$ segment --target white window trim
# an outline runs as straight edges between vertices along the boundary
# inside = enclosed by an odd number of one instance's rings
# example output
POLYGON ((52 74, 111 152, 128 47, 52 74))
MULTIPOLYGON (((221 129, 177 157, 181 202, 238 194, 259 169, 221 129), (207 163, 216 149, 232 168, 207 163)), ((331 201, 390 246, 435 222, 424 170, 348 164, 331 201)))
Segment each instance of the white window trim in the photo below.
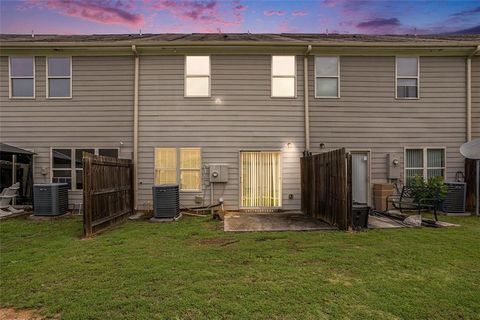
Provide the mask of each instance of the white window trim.
POLYGON ((76 189, 76 170, 82 170, 83 172, 83 168, 75 168, 75 151, 78 149, 93 149, 95 153, 93 154, 98 155, 99 153, 99 149, 114 149, 118 151, 118 155, 120 158, 120 149, 113 147, 73 147, 75 148, 69 147, 56 146, 54 147, 50 147, 50 182, 53 183, 53 172, 56 170, 71 170, 71 189, 68 191, 81 191, 84 189, 76 189), (66 149, 71 150, 71 163, 70 168, 53 168, 53 158, 52 154, 54 149, 66 149))
POLYGON ((340 90, 340 56, 320 56, 316 55, 318 56, 314 56, 314 82, 315 98, 318 99, 338 99, 341 97, 340 90), (316 61, 316 57, 336 57, 337 59, 337 75, 336 77, 332 76, 317 76, 316 61), (317 95, 317 88, 316 84, 317 82, 317 78, 337 78, 337 95, 335 96, 321 96, 317 95))
POLYGON ((46 61, 46 68, 45 72, 46 76, 46 99, 56 99, 54 100, 61 99, 72 99, 73 94, 72 91, 73 87, 72 84, 73 80, 72 71, 72 58, 71 56, 67 57, 70 58, 70 73, 69 77, 63 76, 49 76, 48 59, 51 58, 62 57, 66 57, 64 56, 47 56, 45 57, 46 61), (49 94, 49 79, 69 79, 70 83, 70 94, 69 96, 61 97, 50 97, 49 94))
POLYGON ((276 99, 296 99, 297 97, 297 62, 296 55, 271 55, 271 68, 270 66, 271 72, 271 98, 276 99), (274 76, 273 73, 273 57, 276 56, 294 57, 294 75, 284 76, 274 76), (273 79, 276 78, 291 78, 293 77, 294 79, 294 95, 292 96, 274 96, 273 93, 273 79))
MULTIPOLYGON (((176 149, 176 182, 179 186, 179 191, 183 193, 196 193, 203 192, 203 183, 202 160, 202 148, 198 147, 170 147, 165 146, 165 147, 154 147, 154 153, 153 184, 155 184, 155 177, 157 168, 156 167, 156 161, 155 157, 158 149, 176 149), (181 175, 180 160, 180 149, 200 150, 200 168, 198 169, 200 172, 200 188, 197 190, 182 190, 180 180, 181 175)), ((185 169, 188 170, 194 170, 192 169, 185 169)))
POLYGON ((184 98, 211 98, 211 64, 212 58, 211 60, 211 55, 185 55, 184 58, 184 98), (187 57, 191 57, 192 56, 208 56, 209 58, 209 74, 207 75, 187 75, 187 57), (203 77, 208 77, 208 95, 188 95, 187 92, 187 78, 205 78, 203 77))
POLYGON ((403 157, 404 177, 403 175, 404 184, 406 184, 406 173, 408 169, 413 170, 422 170, 424 180, 427 180, 428 174, 428 169, 444 169, 444 179, 446 179, 447 171, 447 150, 446 146, 436 146, 420 147, 410 146, 408 147, 404 147, 404 159, 403 157), (406 168, 406 154, 408 149, 419 149, 423 151, 423 167, 418 167, 406 168), (444 153, 444 167, 428 167, 427 153, 429 149, 442 149, 444 153))
POLYGON ((34 56, 28 56, 26 57, 31 57, 33 61, 33 75, 31 76, 23 76, 17 77, 19 76, 12 77, 11 72, 11 58, 24 57, 26 56, 9 56, 8 58, 9 86, 9 99, 18 99, 22 100, 35 99, 36 97, 36 85, 35 81, 36 77, 35 75, 36 67, 36 57, 34 56), (13 88, 12 83, 12 79, 33 79, 33 96, 19 97, 21 96, 12 96, 13 88))
POLYGON ((419 100, 420 98, 420 56, 395 56, 395 99, 400 100, 419 100), (400 77, 398 75, 398 66, 397 62, 398 58, 416 58, 417 60, 417 76, 415 77, 412 76, 408 77, 404 76, 400 77), (416 79, 417 81, 417 97, 398 97, 397 84, 399 78, 402 79, 416 79))

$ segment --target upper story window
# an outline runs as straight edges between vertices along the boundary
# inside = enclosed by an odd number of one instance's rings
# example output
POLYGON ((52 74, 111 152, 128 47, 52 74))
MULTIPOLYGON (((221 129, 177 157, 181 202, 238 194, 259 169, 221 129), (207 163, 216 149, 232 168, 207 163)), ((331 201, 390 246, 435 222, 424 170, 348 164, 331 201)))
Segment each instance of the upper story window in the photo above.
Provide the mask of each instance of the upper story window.
POLYGON ((291 98, 295 97, 296 93, 295 86, 296 88, 296 63, 295 56, 272 56, 272 69, 271 76, 272 74, 271 87, 271 97, 286 97, 291 98))
POLYGON ((186 56, 185 61, 185 97, 210 97, 210 56, 186 56))
POLYGON ((419 77, 419 57, 396 57, 396 98, 403 99, 415 99, 419 97, 418 89, 419 77))
POLYGON ((340 78, 339 61, 339 57, 324 57, 317 56, 315 59, 315 98, 337 98, 340 96, 339 87, 340 78))
POLYGON ((71 84, 71 57, 47 57, 47 98, 71 98, 71 84))
POLYGON ((10 92, 10 98, 35 98, 35 64, 34 57, 10 57, 9 60, 10 92))

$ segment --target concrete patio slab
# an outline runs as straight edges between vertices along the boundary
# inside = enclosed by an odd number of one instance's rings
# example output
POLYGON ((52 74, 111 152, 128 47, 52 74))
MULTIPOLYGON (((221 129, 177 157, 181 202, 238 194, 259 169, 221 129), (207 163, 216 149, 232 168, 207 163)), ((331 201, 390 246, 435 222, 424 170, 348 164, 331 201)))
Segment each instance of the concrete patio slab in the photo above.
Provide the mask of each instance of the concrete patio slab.
POLYGON ((288 212, 266 213, 251 213, 236 212, 232 213, 227 213, 224 217, 224 231, 231 232, 265 231, 303 231, 326 230, 337 230, 337 228, 319 220, 307 216, 300 212, 288 212))

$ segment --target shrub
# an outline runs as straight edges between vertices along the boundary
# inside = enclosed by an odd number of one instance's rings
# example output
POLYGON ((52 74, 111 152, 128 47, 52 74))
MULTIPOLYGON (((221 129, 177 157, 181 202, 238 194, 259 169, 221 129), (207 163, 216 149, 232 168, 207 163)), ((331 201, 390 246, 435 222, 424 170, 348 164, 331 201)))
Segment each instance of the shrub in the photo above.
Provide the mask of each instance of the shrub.
POLYGON ((413 180, 411 185, 413 188, 413 196, 416 202, 421 199, 430 198, 428 199, 434 198, 432 199, 438 198, 441 202, 441 200, 445 199, 448 189, 444 182, 443 177, 438 176, 429 178, 427 182, 422 176, 416 176, 413 180))

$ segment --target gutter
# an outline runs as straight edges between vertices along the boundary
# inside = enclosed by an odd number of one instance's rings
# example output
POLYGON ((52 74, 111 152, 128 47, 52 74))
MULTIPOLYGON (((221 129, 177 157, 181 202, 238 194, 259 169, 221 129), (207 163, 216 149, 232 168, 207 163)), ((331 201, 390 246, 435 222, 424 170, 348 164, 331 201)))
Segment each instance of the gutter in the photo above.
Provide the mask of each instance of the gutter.
POLYGON ((468 142, 472 140, 472 92, 471 69, 471 63, 472 57, 476 55, 480 50, 480 45, 478 45, 474 51, 467 57, 466 62, 466 119, 466 141, 468 142))
POLYGON ((137 211, 138 185, 138 123, 139 97, 139 57, 136 46, 133 44, 131 48, 134 55, 135 64, 134 71, 134 102, 133 109, 134 107, 133 128, 133 172, 133 193, 134 211, 137 211))
POLYGON ((312 50, 312 46, 308 45, 304 55, 304 103, 305 137, 305 153, 308 153, 310 149, 310 136, 309 115, 309 90, 308 92, 309 87, 308 66, 308 57, 310 53, 312 50))
MULTIPOLYGON (((221 47, 228 46, 279 46, 283 47, 290 46, 303 47, 309 42, 279 41, 227 41, 153 41, 155 40, 147 41, 123 41, 109 41, 105 42, 101 41, 83 42, 76 41, 71 42, 37 41, 0 41, 1 47, 25 47, 29 48, 34 47, 70 47, 74 48, 89 47, 110 47, 125 48, 133 45, 145 47, 192 47, 217 46, 221 47)), ((414 47, 433 48, 463 47, 466 48, 476 46, 478 42, 474 41, 469 41, 415 42, 411 41, 393 42, 381 42, 349 41, 319 41, 310 43, 311 46, 320 47, 401 47, 414 47)))

